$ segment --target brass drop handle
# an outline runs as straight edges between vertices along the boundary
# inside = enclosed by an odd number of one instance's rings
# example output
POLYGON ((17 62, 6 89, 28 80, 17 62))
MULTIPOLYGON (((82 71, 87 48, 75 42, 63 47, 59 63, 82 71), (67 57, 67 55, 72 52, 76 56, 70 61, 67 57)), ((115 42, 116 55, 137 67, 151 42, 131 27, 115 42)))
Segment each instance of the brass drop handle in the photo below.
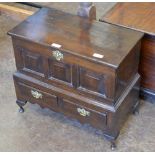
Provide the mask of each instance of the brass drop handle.
POLYGON ((86 116, 90 116, 90 112, 85 110, 84 108, 77 108, 77 112, 81 115, 85 117, 86 116))
POLYGON ((33 97, 37 99, 42 98, 43 95, 37 91, 33 90, 31 90, 31 93, 33 97))
POLYGON ((61 61, 59 60, 63 59, 63 55, 59 50, 55 50, 54 52, 53 50, 53 58, 54 56, 56 60, 61 61))

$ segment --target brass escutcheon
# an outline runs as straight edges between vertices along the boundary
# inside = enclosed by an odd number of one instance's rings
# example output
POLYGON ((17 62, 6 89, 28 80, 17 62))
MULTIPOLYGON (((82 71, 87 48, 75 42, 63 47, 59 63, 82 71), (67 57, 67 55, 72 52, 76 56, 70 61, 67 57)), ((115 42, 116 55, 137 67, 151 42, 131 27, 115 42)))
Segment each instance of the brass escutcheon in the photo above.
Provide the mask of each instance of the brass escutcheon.
POLYGON ((42 98, 42 94, 37 91, 31 90, 31 93, 33 97, 37 99, 42 98))
POLYGON ((90 116, 90 112, 85 110, 86 109, 81 108, 77 108, 77 111, 80 115, 85 116, 90 116))
POLYGON ((63 55, 59 50, 55 50, 54 52, 53 50, 53 56, 54 56, 56 60, 61 61, 59 60, 63 59, 63 55))

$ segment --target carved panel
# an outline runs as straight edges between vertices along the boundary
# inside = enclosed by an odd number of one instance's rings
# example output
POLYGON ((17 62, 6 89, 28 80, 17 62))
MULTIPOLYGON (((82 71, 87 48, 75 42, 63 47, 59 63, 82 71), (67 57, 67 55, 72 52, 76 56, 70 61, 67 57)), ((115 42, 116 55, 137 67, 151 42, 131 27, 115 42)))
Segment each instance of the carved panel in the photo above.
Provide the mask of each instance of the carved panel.
POLYGON ((20 61, 18 62, 20 62, 17 67, 19 69, 24 72, 29 73, 35 75, 44 77, 44 68, 43 64, 44 65, 43 61, 44 61, 42 56, 40 54, 33 52, 30 51, 24 48, 18 46, 15 48, 16 52, 15 54, 19 56, 17 57, 16 55, 16 59, 20 59, 20 61))
POLYGON ((43 62, 42 58, 39 54, 33 53, 26 51, 23 52, 24 62, 24 67, 31 70, 41 73, 43 73, 43 62))
POLYGON ((62 62, 56 61, 51 59, 50 58, 48 62, 49 64, 49 72, 48 74, 49 78, 55 78, 53 79, 64 81, 62 82, 72 83, 72 66, 70 64, 66 64, 62 62))
POLYGON ((80 68, 80 87, 91 91, 95 93, 95 92, 97 93, 101 93, 99 94, 105 95, 104 75, 103 77, 103 75, 89 70, 82 68, 80 68))

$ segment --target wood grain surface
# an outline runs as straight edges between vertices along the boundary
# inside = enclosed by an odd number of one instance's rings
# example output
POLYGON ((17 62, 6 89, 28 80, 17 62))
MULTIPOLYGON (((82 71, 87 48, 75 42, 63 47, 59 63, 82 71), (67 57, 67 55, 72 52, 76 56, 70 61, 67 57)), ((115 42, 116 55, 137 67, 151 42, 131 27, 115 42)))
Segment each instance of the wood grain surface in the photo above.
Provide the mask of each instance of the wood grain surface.
POLYGON ((155 35, 155 3, 148 2, 134 3, 130 3, 124 2, 126 3, 117 3, 107 14, 103 16, 100 20, 103 21, 114 24, 119 25, 140 31, 144 32, 151 35, 155 35))

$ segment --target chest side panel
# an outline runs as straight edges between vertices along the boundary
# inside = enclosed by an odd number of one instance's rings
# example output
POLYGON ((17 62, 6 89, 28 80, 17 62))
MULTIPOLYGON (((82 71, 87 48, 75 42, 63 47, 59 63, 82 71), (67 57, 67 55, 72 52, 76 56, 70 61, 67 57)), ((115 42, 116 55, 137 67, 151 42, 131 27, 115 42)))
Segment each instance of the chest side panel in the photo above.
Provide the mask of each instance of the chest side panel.
POLYGON ((139 63, 140 53, 141 42, 138 42, 135 46, 130 52, 127 56, 122 62, 120 66, 117 71, 117 81, 116 96, 120 96, 120 95, 133 79, 138 72, 139 63))

